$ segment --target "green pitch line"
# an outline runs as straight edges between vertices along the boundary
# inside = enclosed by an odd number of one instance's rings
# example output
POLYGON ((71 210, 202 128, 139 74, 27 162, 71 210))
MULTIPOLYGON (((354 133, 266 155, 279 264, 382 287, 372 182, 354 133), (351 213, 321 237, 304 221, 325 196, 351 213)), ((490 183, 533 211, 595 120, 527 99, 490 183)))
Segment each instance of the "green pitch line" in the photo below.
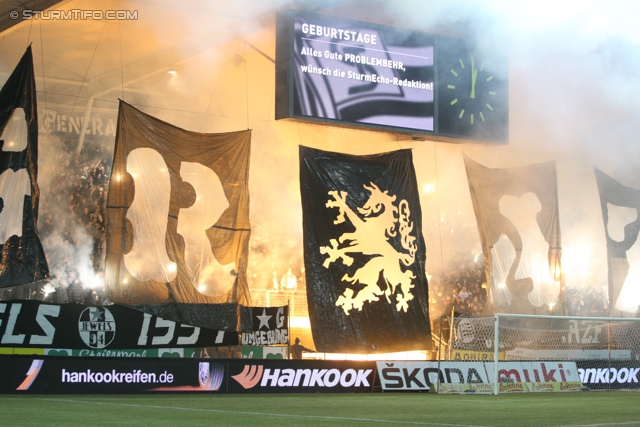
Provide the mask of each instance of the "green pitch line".
POLYGON ((66 426, 70 427, 103 426, 132 426, 147 425, 157 427, 182 425, 191 427, 202 426, 313 426, 385 426, 498 427, 591 427, 640 426, 640 412, 637 403, 640 398, 639 392, 585 392, 487 396, 483 395, 440 395, 397 392, 369 394, 285 394, 263 395, 222 395, 198 393, 163 395, 55 395, 5 395, 0 397, 0 418, 3 426, 66 426))

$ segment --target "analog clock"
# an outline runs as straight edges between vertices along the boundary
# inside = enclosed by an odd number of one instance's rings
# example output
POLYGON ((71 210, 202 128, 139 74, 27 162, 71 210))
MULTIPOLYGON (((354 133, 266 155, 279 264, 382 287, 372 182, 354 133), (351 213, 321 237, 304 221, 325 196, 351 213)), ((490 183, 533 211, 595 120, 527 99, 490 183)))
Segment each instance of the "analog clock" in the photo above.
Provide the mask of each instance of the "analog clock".
POLYGON ((498 89, 492 73, 485 71, 485 63, 479 62, 472 56, 467 59, 459 58, 457 66, 451 67, 449 71, 452 77, 448 79, 447 89, 449 94, 449 105, 453 109, 459 120, 468 122, 469 126, 480 125, 487 120, 487 116, 493 114, 495 101, 498 89))
POLYGON ((508 72, 506 61, 485 60, 474 54, 463 45, 452 43, 441 49, 438 67, 438 129, 438 133, 451 136, 495 142, 507 142, 508 130, 508 84, 505 78, 508 72))

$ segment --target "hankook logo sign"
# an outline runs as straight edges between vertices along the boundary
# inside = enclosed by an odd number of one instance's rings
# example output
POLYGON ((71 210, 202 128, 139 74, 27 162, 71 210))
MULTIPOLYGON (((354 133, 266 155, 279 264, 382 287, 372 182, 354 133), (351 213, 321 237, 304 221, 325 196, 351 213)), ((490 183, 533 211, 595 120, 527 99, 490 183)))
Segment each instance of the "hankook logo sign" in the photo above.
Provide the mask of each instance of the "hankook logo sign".
POLYGON ((274 389, 311 389, 344 389, 371 388, 373 369, 361 369, 340 367, 310 368, 302 368, 295 365, 279 368, 272 365, 266 365, 245 365, 239 374, 230 376, 244 389, 263 388, 274 389))

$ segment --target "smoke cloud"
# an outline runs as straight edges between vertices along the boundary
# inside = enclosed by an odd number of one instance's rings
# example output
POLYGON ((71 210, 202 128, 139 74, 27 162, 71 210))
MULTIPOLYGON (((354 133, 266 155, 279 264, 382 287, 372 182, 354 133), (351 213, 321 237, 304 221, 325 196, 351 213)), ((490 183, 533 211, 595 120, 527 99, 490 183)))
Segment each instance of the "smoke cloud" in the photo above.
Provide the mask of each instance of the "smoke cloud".
MULTIPOLYGON (((109 22, 77 21, 28 21, 7 32, 0 44, 0 71, 9 72, 29 42, 33 43, 40 109, 58 113, 49 133, 41 133, 41 184, 44 199, 54 200, 50 184, 60 171, 59 150, 64 144, 75 148, 81 137, 69 123, 69 117, 82 117, 90 104, 92 117, 115 122, 118 97, 155 116, 186 129, 203 132, 223 132, 253 128, 250 181, 252 234, 249 273, 254 289, 272 286, 273 271, 278 279, 289 267, 302 278, 302 220, 297 167, 299 145, 354 154, 367 154, 411 147, 422 196, 423 228, 427 245, 427 268, 434 284, 447 282, 447 275, 483 262, 461 153, 489 167, 504 168, 555 160, 557 164, 565 278, 568 286, 606 289, 607 277, 605 234, 593 172, 594 165, 628 186, 640 188, 640 144, 636 143, 640 128, 640 33, 635 21, 640 10, 637 2, 558 1, 514 2, 506 0, 362 1, 266 1, 244 0, 232 2, 191 2, 184 6, 169 2, 124 1, 101 3, 101 8, 138 10, 137 21, 109 22), (326 14, 469 39, 486 61, 506 53, 509 63, 510 136, 508 146, 412 141, 402 135, 275 121, 275 11, 288 7, 307 8, 326 14), (59 118, 67 127, 58 127, 59 118)), ((109 166, 115 136, 95 131, 86 137, 81 165, 91 168, 97 159, 109 166)), ((91 261, 84 230, 73 234, 80 242, 74 253, 63 253, 78 265, 101 265, 91 261)), ((59 6, 65 9, 95 9, 93 2, 74 0, 59 6)), ((59 247, 60 238, 45 238, 46 248, 59 247)))

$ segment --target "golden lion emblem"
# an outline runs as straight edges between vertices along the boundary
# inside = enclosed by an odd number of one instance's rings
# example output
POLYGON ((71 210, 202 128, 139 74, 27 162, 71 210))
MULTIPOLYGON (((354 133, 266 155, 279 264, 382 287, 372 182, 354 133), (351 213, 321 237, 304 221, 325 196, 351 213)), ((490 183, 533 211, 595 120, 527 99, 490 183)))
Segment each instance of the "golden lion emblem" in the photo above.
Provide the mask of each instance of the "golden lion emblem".
POLYGON ((356 214, 346 203, 347 192, 329 191, 331 198, 326 204, 326 208, 338 208, 339 212, 333 224, 341 224, 348 219, 355 228, 355 231, 342 234, 339 238, 330 240, 330 246, 320 246, 320 253, 329 255, 322 265, 326 268, 339 259, 347 266, 352 266, 354 259, 347 254, 359 253, 374 257, 369 260, 351 276, 346 273, 341 280, 354 285, 364 286, 356 295, 353 288, 347 287, 342 295, 336 300, 336 306, 341 306, 348 316, 351 309, 362 310, 364 303, 378 301, 380 295, 384 294, 389 304, 391 304, 390 296, 395 293, 397 310, 407 312, 408 302, 414 298, 411 290, 414 286, 412 279, 416 276, 409 270, 403 271, 401 263, 407 267, 414 263, 416 250, 416 237, 410 234, 413 229, 408 201, 404 200, 395 205, 396 196, 381 190, 372 182, 370 186, 364 185, 371 195, 366 203, 357 209, 360 215, 356 214), (399 234, 401 246, 409 252, 398 252, 389 241, 399 234), (378 284, 381 273, 387 288, 382 290, 378 284))

